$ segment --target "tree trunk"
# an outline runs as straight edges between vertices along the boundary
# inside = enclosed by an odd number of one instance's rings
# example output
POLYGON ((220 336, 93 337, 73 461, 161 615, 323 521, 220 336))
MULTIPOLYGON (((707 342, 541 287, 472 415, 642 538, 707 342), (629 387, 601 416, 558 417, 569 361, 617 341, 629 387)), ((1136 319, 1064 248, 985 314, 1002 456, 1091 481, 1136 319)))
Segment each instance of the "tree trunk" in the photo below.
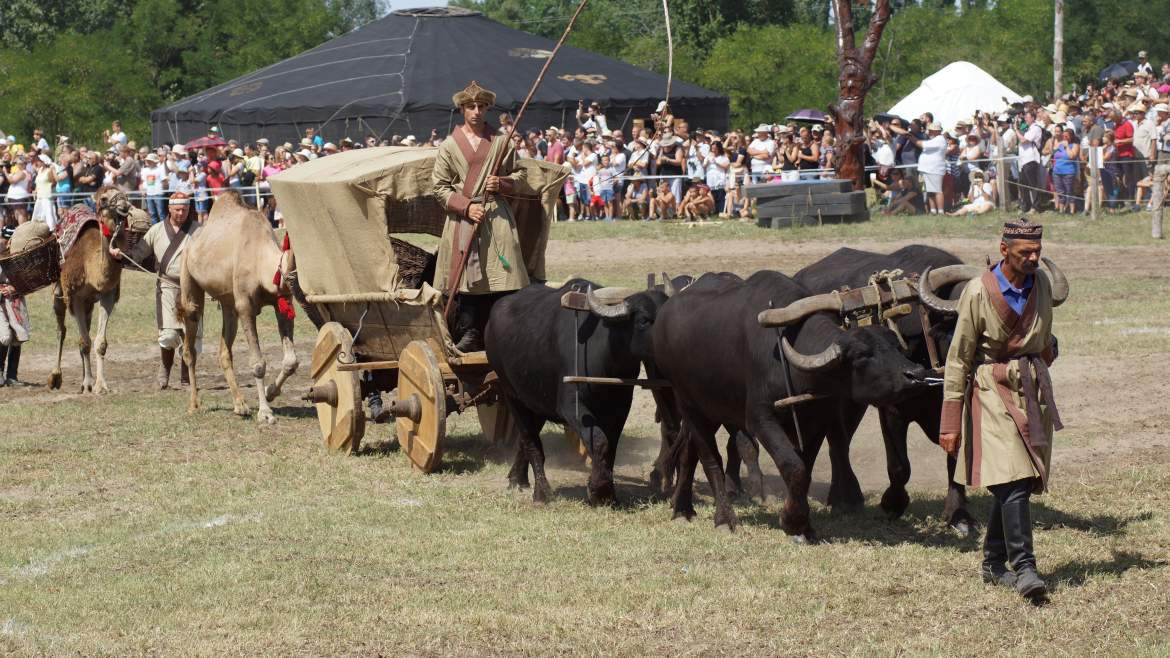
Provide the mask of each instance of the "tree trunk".
POLYGON ((1053 83, 1054 97, 1058 100, 1063 94, 1063 46, 1064 0, 1055 0, 1054 15, 1053 83))
POLYGON ((864 111, 865 96, 877 81, 878 76, 870 71, 885 26, 891 15, 890 0, 877 0, 862 47, 857 47, 854 34, 852 8, 849 0, 834 0, 837 34, 838 61, 840 72, 838 80, 839 97, 837 102, 829 106, 829 113, 833 116, 837 141, 837 177, 843 179, 852 180, 855 191, 864 189, 864 160, 862 147, 867 135, 864 111))

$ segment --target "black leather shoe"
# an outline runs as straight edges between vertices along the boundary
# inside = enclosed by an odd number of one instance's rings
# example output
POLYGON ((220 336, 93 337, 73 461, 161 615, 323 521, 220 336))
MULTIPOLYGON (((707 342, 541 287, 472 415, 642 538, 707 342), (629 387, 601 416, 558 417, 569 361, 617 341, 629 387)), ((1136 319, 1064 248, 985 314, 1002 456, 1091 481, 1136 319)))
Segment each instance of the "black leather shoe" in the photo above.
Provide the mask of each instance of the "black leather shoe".
POLYGON ((1015 588, 1017 584, 1017 575, 1006 568, 1003 562, 995 563, 988 563, 986 560, 981 567, 981 574, 983 582, 987 584, 999 585, 1011 588, 1015 588))
POLYGON ((1047 589, 1046 584, 1038 575, 1035 569, 1027 568, 1016 574, 1015 585, 1017 592, 1022 596, 1035 602, 1046 600, 1047 594, 1047 589))

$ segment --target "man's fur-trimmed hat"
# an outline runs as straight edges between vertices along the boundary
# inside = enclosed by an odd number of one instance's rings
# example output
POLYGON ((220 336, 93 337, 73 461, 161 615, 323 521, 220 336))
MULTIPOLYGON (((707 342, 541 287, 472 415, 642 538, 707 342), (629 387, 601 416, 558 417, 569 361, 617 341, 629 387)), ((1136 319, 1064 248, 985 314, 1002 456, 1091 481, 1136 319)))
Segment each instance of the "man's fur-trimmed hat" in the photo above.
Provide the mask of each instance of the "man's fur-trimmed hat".
POLYGON ((479 86, 477 82, 473 80, 466 88, 458 92, 453 95, 453 103, 455 107, 460 108, 469 103, 482 103, 489 106, 494 105, 496 97, 495 93, 479 86))

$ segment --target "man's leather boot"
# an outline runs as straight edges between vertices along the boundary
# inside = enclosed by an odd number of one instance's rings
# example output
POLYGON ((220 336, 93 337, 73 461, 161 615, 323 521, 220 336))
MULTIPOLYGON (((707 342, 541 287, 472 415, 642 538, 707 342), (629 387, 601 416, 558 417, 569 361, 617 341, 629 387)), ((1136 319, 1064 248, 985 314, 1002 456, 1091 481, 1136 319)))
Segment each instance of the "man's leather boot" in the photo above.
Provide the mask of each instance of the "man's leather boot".
POLYGON ((1008 559, 1007 545, 1004 537, 1002 513, 1002 509, 997 500, 993 505, 988 522, 983 548, 984 557, 981 569, 983 583, 1015 587, 1017 578, 1015 573, 1007 569, 1005 564, 1008 559))
POLYGON ((1008 502, 1002 506, 1004 532, 1010 564, 1016 575, 1016 589, 1020 595, 1035 602, 1045 600, 1047 593, 1046 583, 1037 575, 1035 557, 1033 551, 1033 536, 1030 515, 1030 503, 1026 500, 1008 502))

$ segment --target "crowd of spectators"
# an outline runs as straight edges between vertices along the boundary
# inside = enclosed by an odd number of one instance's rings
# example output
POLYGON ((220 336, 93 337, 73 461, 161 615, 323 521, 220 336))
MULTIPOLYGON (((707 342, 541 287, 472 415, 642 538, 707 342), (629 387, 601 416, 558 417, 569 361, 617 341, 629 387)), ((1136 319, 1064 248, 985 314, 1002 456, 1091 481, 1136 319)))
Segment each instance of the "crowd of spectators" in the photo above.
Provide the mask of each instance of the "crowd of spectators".
POLYGON ((995 114, 979 112, 950 126, 941 126, 929 112, 910 119, 882 115, 870 122, 866 152, 872 163, 870 179, 890 213, 948 213, 954 215, 986 212, 1001 203, 999 182, 1002 177, 1008 198, 1001 201, 1006 207, 1016 204, 1023 213, 1050 209, 1065 214, 1092 212, 1094 179, 1101 210, 1111 213, 1142 211, 1151 205, 1154 165, 1161 152, 1170 153, 1170 63, 1164 63, 1156 76, 1142 51, 1137 72, 1127 79, 1114 79, 1044 102, 1028 97, 995 114), (1093 176, 1091 157, 1096 161, 1097 177, 1093 176))
MULTIPOLYGON (((1142 52, 1139 69, 1129 80, 1111 80, 1043 103, 1029 97, 996 114, 978 112, 944 127, 929 112, 910 118, 877 115, 870 122, 863 150, 868 180, 884 212, 964 215, 986 212, 1002 204, 1018 203, 1021 211, 1090 212, 1090 153, 1098 154, 1101 208, 1109 212, 1134 211, 1148 203, 1154 162, 1160 149, 1170 153, 1170 62, 1156 76, 1142 52), (1007 199, 1001 199, 1000 177, 1006 179, 1007 199)), ((751 217, 752 209, 743 185, 835 177, 838 152, 834 120, 760 124, 749 132, 734 130, 725 133, 693 127, 662 101, 650 117, 612 128, 600 104, 579 102, 575 126, 513 131, 513 142, 518 155, 566 165, 572 172, 563 189, 561 218, 570 221, 627 219, 648 220, 751 217)), ((62 209, 91 196, 101 185, 114 185, 136 196, 155 222, 165 219, 167 194, 180 190, 193 196, 200 220, 205 218, 215 197, 227 189, 238 188, 245 200, 265 209, 275 225, 280 214, 267 189, 267 178, 296 164, 343 151, 377 145, 427 146, 440 144, 442 136, 435 130, 423 141, 412 135, 330 143, 309 127, 299 143, 272 144, 266 139, 189 151, 182 146, 138 147, 115 121, 99 146, 81 146, 60 135, 52 145, 38 129, 26 143, 0 132, 0 218, 16 224, 34 218, 53 225, 62 209)), ((500 133, 512 129, 512 117, 499 115, 500 133)), ((220 136, 213 126, 207 137, 220 136)))
MULTIPOLYGON (((296 164, 355 148, 393 144, 416 146, 440 142, 437 132, 421 143, 412 135, 380 140, 371 136, 359 145, 347 138, 336 144, 326 141, 310 127, 298 143, 271 144, 265 137, 249 143, 220 139, 223 145, 189 150, 180 144, 152 149, 130 140, 119 122, 115 120, 99 146, 77 145, 67 136, 60 134, 52 145, 38 128, 26 142, 0 132, 0 224, 19 224, 34 218, 54 227, 66 208, 81 202, 93 205, 92 194, 102 186, 113 185, 126 192, 150 215, 153 224, 163 220, 167 214, 167 196, 182 190, 193 198, 200 222, 205 219, 215 198, 226 190, 236 189, 247 203, 264 209, 273 223, 279 224, 279 213, 268 189, 267 178, 296 164)), ((210 127, 207 138, 219 139, 219 128, 210 127)))

